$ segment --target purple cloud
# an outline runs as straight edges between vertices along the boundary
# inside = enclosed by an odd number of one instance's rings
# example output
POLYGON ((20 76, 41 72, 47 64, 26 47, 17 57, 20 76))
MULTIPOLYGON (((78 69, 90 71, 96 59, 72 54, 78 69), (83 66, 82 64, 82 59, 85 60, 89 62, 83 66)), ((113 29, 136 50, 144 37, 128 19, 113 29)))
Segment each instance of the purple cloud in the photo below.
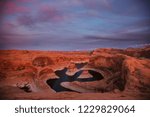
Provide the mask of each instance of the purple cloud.
POLYGON ((29 26, 33 26, 36 22, 36 21, 33 16, 25 15, 21 15, 23 16, 18 17, 18 22, 20 25, 29 26))
POLYGON ((48 47, 55 48, 64 49, 65 47, 70 49, 83 48, 95 48, 100 46, 121 47, 125 47, 132 43, 149 43, 150 35, 150 16, 149 12, 150 6, 150 0, 123 0, 125 1, 117 0, 0 0, 0 39, 0 47, 4 46, 17 48, 19 46, 23 48, 26 47, 32 48, 33 45, 36 49, 36 44, 40 48, 45 48, 46 44, 48 49, 48 47))
POLYGON ((37 18, 40 20, 38 21, 52 21, 57 22, 58 20, 58 22, 63 20, 63 16, 61 12, 55 7, 53 7, 48 5, 44 5, 40 7, 37 18))
POLYGON ((18 21, 20 25, 29 26, 33 26, 37 24, 37 23, 50 22, 55 23, 62 22, 64 19, 64 17, 61 11, 60 11, 55 7, 54 7, 47 5, 42 5, 38 8, 37 13, 33 14, 35 15, 30 14, 26 15, 28 14, 24 14, 20 16, 19 16, 17 21, 18 21))

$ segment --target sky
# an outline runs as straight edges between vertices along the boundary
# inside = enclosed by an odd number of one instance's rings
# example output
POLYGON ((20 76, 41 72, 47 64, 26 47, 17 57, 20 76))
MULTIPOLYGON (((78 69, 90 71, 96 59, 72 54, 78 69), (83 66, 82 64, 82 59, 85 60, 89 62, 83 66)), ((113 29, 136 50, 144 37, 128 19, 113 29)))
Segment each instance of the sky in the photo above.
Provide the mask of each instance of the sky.
POLYGON ((42 50, 60 50, 64 51, 81 50, 91 50, 97 48, 120 48, 137 47, 143 45, 150 44, 150 0, 0 0, 0 49, 42 50))

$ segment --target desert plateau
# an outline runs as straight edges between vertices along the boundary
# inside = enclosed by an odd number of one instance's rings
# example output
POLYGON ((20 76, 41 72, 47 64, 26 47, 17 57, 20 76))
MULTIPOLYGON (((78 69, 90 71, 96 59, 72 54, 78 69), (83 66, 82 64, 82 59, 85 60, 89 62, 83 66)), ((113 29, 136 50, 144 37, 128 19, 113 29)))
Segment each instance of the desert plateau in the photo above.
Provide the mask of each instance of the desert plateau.
POLYGON ((42 99, 51 100, 72 100, 77 99, 94 100, 109 99, 114 100, 119 99, 124 100, 129 99, 133 100, 142 99, 150 99, 150 46, 139 48, 134 48, 120 49, 106 48, 96 49, 92 51, 40 51, 18 50, 0 50, 0 99, 4 100, 8 99, 12 100, 13 99, 17 100, 20 99, 29 99, 44 100, 42 99))

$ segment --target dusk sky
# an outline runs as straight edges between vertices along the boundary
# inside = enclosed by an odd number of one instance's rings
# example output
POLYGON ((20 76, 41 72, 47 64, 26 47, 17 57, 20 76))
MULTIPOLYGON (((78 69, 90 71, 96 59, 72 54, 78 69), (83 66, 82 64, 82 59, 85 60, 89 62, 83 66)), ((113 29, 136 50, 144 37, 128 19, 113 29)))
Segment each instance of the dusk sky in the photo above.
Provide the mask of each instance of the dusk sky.
POLYGON ((116 48, 121 48, 134 47, 150 43, 150 0, 0 0, 0 49, 16 49, 39 50, 68 50, 66 51, 75 50, 89 50, 97 48, 111 47, 116 48))

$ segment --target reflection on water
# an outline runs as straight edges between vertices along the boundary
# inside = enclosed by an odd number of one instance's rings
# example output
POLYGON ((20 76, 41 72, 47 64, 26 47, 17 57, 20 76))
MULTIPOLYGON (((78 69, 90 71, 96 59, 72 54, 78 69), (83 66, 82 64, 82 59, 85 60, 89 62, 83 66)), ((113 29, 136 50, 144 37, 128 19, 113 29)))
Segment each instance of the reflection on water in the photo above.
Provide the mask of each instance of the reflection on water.
POLYGON ((92 70, 88 70, 89 74, 93 75, 91 76, 93 77, 85 78, 78 78, 82 73, 84 70, 81 70, 75 73, 74 75, 70 76, 66 74, 67 70, 67 68, 62 69, 64 70, 59 70, 55 71, 55 74, 60 78, 58 79, 51 79, 47 80, 47 84, 53 89, 57 92, 66 91, 72 91, 72 90, 62 87, 61 84, 63 82, 71 82, 75 81, 84 82, 89 82, 93 81, 102 80, 104 78, 101 74, 97 72, 92 70))

